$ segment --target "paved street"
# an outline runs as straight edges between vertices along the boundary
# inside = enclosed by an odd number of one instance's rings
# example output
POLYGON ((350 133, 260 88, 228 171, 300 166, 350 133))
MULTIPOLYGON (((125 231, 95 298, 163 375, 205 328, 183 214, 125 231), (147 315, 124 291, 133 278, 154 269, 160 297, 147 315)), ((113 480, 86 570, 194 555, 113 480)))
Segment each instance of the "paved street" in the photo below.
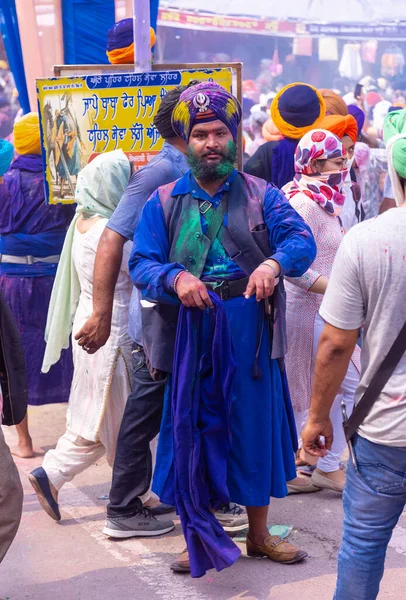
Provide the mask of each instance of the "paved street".
MULTIPOLYGON (((308 551, 310 558, 302 565, 282 566, 266 560, 243 557, 231 568, 219 573, 211 572, 199 580, 193 580, 188 576, 172 574, 168 566, 184 545, 179 524, 170 535, 160 538, 113 542, 102 534, 106 502, 103 498, 109 492, 110 470, 104 459, 64 488, 59 496, 63 521, 57 525, 41 510, 27 478, 28 471, 41 464, 42 456, 29 460, 17 459, 25 492, 24 511, 19 533, 11 549, 0 567, 0 600, 105 600, 229 600, 233 599, 256 600, 308 600, 332 598, 342 519, 341 497, 332 492, 322 492, 306 496, 296 496, 273 502, 269 512, 269 523, 295 525, 290 539, 308 551)), ((387 568, 380 598, 398 600, 405 597, 406 583, 406 515, 404 515, 392 539, 387 560, 387 568)), ((53 446, 64 429, 65 406, 54 405, 29 409, 30 427, 36 449, 43 451, 53 446)), ((11 446, 15 439, 13 431, 6 431, 7 439, 11 446)))

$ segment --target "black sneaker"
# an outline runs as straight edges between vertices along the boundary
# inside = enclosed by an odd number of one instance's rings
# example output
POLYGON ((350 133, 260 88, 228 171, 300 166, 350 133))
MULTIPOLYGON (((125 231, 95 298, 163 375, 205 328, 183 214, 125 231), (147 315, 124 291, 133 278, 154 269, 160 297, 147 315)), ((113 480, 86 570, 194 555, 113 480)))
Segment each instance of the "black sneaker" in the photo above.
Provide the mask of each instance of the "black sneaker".
POLYGON ((149 537, 162 535, 168 533, 174 529, 175 526, 172 520, 159 520, 152 514, 150 509, 143 507, 134 515, 130 517, 107 518, 103 532, 106 535, 112 538, 123 539, 133 537, 149 537))
POLYGON ((226 532, 236 532, 244 530, 248 527, 248 517, 245 508, 235 503, 230 503, 216 510, 214 514, 217 519, 223 527, 226 532))

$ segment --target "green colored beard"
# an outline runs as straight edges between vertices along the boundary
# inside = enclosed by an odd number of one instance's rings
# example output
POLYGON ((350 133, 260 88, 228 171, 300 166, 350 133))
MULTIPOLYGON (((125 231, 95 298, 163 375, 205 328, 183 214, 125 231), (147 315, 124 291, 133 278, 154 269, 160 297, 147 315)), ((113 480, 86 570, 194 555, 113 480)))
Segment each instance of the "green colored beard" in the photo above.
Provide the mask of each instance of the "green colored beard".
POLYGON ((186 153, 189 165, 195 178, 204 182, 211 182, 225 179, 233 172, 237 152, 236 143, 229 140, 227 149, 221 153, 222 158, 220 163, 218 165, 208 164, 203 160, 199 158, 192 147, 188 145, 186 153))

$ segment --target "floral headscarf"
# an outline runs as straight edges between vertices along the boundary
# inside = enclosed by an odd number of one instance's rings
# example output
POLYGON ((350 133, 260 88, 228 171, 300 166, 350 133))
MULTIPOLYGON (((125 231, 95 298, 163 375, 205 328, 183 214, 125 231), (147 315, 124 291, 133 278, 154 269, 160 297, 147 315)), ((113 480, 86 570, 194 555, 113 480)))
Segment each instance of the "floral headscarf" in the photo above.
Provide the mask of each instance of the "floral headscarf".
POLYGON ((348 169, 338 171, 321 173, 314 171, 310 163, 314 159, 322 160, 338 158, 345 158, 345 151, 341 142, 337 136, 325 130, 317 129, 309 132, 302 138, 297 147, 295 154, 295 175, 294 180, 282 189, 289 199, 298 193, 303 193, 316 202, 327 212, 332 215, 338 216, 344 207, 345 196, 341 191, 344 182, 348 173, 348 169))

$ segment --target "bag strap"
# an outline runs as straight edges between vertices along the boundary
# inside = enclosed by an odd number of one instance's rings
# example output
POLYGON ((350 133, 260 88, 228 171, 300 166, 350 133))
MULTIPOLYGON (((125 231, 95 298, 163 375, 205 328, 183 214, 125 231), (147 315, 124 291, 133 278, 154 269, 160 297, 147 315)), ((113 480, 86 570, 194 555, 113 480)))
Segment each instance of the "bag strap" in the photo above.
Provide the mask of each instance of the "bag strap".
POLYGON ((228 207, 228 194, 226 193, 223 197, 217 208, 213 207, 212 203, 208 201, 204 201, 199 204, 199 211, 206 221, 208 226, 206 236, 210 241, 212 245, 218 234, 223 223, 228 207))
POLYGON ((344 430, 347 442, 351 439, 370 412, 374 404, 392 375, 406 350, 406 323, 405 323, 396 339, 362 397, 354 409, 352 414, 346 423, 344 423, 344 430))

